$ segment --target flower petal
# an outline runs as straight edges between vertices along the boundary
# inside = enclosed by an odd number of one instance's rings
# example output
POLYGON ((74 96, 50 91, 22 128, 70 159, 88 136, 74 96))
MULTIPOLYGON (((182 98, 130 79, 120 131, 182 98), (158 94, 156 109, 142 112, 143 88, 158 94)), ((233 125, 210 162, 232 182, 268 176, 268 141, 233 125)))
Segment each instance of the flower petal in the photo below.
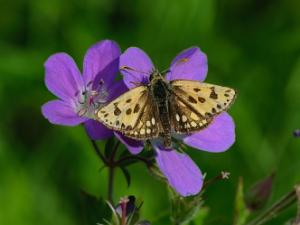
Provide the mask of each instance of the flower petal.
POLYGON ((70 105, 60 100, 55 100, 45 103, 42 107, 42 113, 51 123, 60 125, 73 126, 78 125, 83 122, 87 120, 87 118, 81 117, 78 116, 70 105))
POLYGON ((134 83, 140 83, 147 84, 149 76, 152 71, 154 67, 152 62, 151 60, 145 52, 140 49, 136 47, 131 47, 126 50, 120 57, 120 70, 124 77, 124 81, 128 88, 132 88, 136 86, 134 83), (124 69, 125 66, 128 69, 124 69))
POLYGON ((188 145, 195 148, 206 151, 211 152, 221 152, 225 151, 230 148, 235 141, 235 126, 234 122, 232 118, 228 113, 224 112, 215 118, 213 122, 205 129, 201 131, 194 134, 188 136, 184 138, 184 142, 188 145))
POLYGON ((138 154, 143 150, 144 146, 143 142, 134 140, 134 139, 129 138, 125 136, 118 132, 115 132, 115 136, 123 143, 130 152, 130 153, 134 154, 138 154))
POLYGON ((121 81, 118 81, 111 85, 108 90, 109 95, 108 96, 107 102, 109 102, 120 96, 121 94, 125 93, 128 89, 123 80, 119 80, 121 81))
POLYGON ((94 45, 88 49, 86 53, 84 58, 83 69, 83 78, 86 86, 87 85, 94 83, 94 78, 95 80, 96 76, 98 81, 103 80, 105 84, 109 86, 114 80, 117 74, 118 70, 119 61, 119 57, 121 53, 120 49, 117 43, 113 41, 109 40, 105 40, 100 42, 99 42, 94 45))
POLYGON ((203 179, 202 174, 200 170, 197 166, 191 159, 189 156, 183 153, 180 153, 174 150, 168 150, 161 147, 155 146, 157 153, 156 161, 159 167, 162 172, 167 178, 169 183, 179 194, 183 196, 187 196, 194 195, 200 192, 203 184, 203 179))
POLYGON ((53 55, 48 58, 44 65, 45 67, 45 83, 48 89, 54 94, 58 97, 66 101, 74 98, 79 91, 83 90, 83 82, 82 77, 74 61, 68 54, 64 53, 58 53, 53 55))
POLYGON ((85 129, 90 138, 94 140, 99 140, 108 138, 112 136, 113 136, 113 131, 107 128, 103 125, 97 121, 90 119, 84 123, 85 129))
POLYGON ((170 68, 170 72, 167 74, 166 79, 169 80, 183 79, 190 80, 204 81, 206 77, 208 68, 207 63, 207 59, 206 55, 198 48, 196 47, 192 47, 190 48, 185 50, 178 54, 172 62, 170 68))

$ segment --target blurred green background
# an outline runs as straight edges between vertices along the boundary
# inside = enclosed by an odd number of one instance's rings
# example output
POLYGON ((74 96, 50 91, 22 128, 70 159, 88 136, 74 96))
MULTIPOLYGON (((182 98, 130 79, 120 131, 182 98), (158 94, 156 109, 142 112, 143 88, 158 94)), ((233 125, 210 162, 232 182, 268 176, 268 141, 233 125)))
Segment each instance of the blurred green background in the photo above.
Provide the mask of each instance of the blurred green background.
MULTIPOLYGON (((0 224, 28 225, 39 224, 48 225, 52 224, 71 225, 83 224, 80 190, 99 196, 106 196, 107 188, 107 171, 98 172, 102 164, 96 156, 82 127, 72 128, 52 125, 42 117, 40 108, 43 103, 54 98, 47 90, 44 84, 44 71, 43 64, 47 57, 56 52, 66 52, 73 56, 81 69, 83 57, 87 48, 97 41, 104 39, 112 39, 118 42, 123 50, 131 46, 137 46, 145 50, 151 57, 158 68, 165 69, 176 54, 187 47, 197 45, 207 54, 209 63, 208 82, 234 87, 240 92, 236 102, 230 111, 236 123, 236 143, 228 152, 215 154, 193 150, 188 151, 203 172, 207 172, 208 177, 213 177, 223 170, 231 171, 231 180, 212 185, 205 194, 205 201, 211 212, 205 224, 232 224, 233 204, 238 178, 243 175, 246 188, 257 180, 275 171, 274 189, 269 204, 291 189, 300 179, 300 139, 292 137, 292 131, 300 126, 300 2, 296 0, 229 0, 225 1, 209 0, 154 0, 150 1, 110 0, 63 1, 59 0, 1 0, 0 15, 0 95, 1 111, 0 134, 0 224)), ((137 164, 129 168, 132 175, 132 185, 128 189, 123 175, 118 171, 116 179, 115 200, 124 195, 133 194, 144 199, 142 215, 156 224, 168 224, 166 217, 169 205, 166 188, 164 184, 150 176, 145 166, 137 164)), ((290 210, 269 224, 281 224, 295 215, 296 208, 290 210)))

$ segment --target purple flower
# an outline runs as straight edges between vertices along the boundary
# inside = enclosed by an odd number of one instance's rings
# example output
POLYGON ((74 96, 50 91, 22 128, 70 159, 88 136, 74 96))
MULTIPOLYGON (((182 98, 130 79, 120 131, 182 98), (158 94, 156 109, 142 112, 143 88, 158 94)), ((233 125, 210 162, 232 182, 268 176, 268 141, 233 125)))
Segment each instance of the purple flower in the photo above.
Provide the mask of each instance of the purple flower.
MULTIPOLYGON (((119 68, 119 57, 121 53, 119 46, 114 42, 109 40, 105 40, 97 43, 88 49, 84 58, 82 76, 73 59, 67 53, 57 53, 49 57, 45 63, 45 84, 50 91, 60 99, 49 101, 42 106, 42 113, 51 123, 60 125, 75 126, 84 123, 85 128, 90 137, 95 140, 108 138, 114 135, 114 133, 98 122, 94 120, 94 110, 104 104, 111 101, 127 90, 123 81, 115 81, 119 68)), ((138 142, 131 140, 128 143, 128 139, 120 135, 116 136, 132 151, 140 151, 143 146, 138 142)))
MULTIPOLYGON (((201 190, 203 183, 203 179, 201 171, 188 155, 184 153, 180 153, 173 149, 166 149, 154 141, 152 143, 157 154, 156 159, 157 164, 169 183, 177 192, 183 196, 195 195, 201 190)), ((228 149, 235 141, 235 125, 230 115, 224 112, 215 118, 213 122, 205 129, 194 134, 182 137, 181 140, 186 144, 194 148, 210 152, 222 152, 228 149)), ((202 82, 205 80, 207 72, 207 59, 205 54, 197 47, 193 47, 183 51, 175 57, 171 64, 169 71, 166 76, 167 81, 178 79, 194 80, 202 82)), ((148 84, 149 80, 149 76, 154 67, 152 62, 145 52, 140 49, 135 47, 130 47, 120 56, 120 64, 121 72, 124 77, 124 81, 128 88, 134 88, 136 83, 148 84), (125 68, 133 68, 131 69, 123 69, 125 68)))

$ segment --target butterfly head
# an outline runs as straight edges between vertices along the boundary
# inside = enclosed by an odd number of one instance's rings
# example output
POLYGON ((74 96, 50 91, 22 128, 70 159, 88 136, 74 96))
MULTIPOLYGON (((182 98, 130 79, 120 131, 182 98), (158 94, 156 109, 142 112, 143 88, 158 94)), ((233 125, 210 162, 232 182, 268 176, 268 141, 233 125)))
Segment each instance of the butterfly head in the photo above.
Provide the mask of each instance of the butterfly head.
POLYGON ((165 81, 165 80, 161 72, 160 72, 156 69, 154 69, 153 72, 152 71, 149 77, 149 80, 150 84, 153 84, 157 82, 158 81, 165 81))

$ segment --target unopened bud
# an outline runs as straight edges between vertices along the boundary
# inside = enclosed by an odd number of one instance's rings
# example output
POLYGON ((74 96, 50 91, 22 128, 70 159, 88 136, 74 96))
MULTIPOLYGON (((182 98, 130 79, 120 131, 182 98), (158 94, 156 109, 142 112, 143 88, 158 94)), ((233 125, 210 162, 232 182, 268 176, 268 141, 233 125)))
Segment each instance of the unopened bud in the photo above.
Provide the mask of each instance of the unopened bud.
POLYGON ((296 131, 295 129, 293 133, 294 137, 300 137, 300 129, 296 129, 296 131))
POLYGON ((272 191, 273 178, 275 174, 273 172, 271 175, 259 181, 251 187, 250 188, 245 194, 245 201, 247 208, 253 211, 259 210, 263 208, 267 202, 269 198, 272 191))

